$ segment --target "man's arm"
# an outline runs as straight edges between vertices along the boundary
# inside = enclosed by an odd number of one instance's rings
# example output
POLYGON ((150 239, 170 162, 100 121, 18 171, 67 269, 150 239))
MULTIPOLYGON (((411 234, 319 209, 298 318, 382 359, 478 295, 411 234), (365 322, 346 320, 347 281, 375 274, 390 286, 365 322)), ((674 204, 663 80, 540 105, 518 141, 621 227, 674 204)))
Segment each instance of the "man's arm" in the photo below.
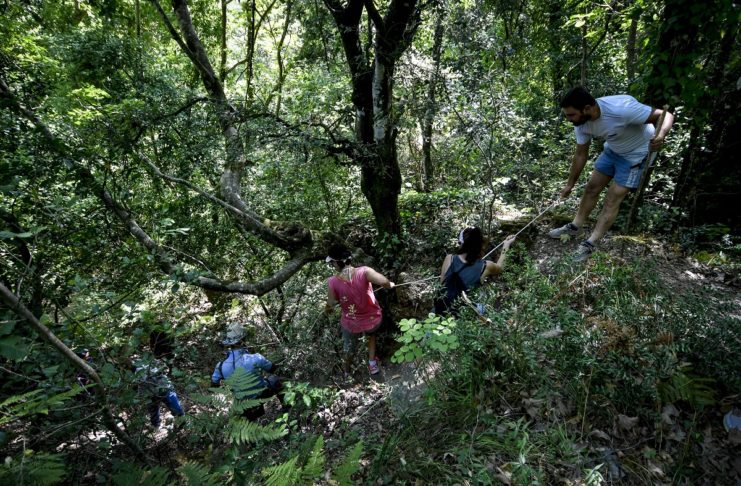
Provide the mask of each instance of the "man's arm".
MULTIPOLYGON (((673 124, 674 118, 673 114, 667 110, 661 127, 658 127, 654 136, 651 140, 649 146, 650 151, 654 152, 659 150, 663 144, 666 136, 670 130, 673 124)), ((660 118, 661 114, 664 110, 657 108, 653 108, 651 113, 645 123, 656 124, 660 118)))
POLYGON ((564 199, 569 196, 576 182, 579 178, 587 161, 589 148, 589 143, 584 144, 578 144, 577 143, 570 170, 569 177, 565 186, 561 192, 560 197, 564 199))

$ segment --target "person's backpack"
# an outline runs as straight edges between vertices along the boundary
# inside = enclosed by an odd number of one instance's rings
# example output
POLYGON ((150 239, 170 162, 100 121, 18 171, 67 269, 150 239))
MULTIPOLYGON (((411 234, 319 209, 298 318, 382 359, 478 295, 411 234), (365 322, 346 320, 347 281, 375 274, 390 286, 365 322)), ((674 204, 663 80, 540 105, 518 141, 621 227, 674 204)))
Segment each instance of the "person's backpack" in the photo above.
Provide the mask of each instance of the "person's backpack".
POLYGON ((455 316, 458 312, 454 301, 467 289, 460 275, 461 270, 462 271, 476 262, 469 263, 467 262, 456 271, 454 271, 444 280, 445 291, 445 295, 439 298, 434 301, 434 313, 438 315, 446 315, 451 314, 455 316))

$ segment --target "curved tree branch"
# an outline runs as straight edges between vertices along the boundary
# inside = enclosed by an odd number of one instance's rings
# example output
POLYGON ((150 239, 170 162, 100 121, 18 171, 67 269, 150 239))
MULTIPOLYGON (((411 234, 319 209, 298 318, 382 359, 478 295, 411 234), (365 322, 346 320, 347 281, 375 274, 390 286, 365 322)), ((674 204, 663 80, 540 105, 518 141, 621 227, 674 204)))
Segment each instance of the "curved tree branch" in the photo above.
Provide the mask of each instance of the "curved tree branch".
MULTIPOLYGON (((13 95, 4 80, 0 79, 0 98, 7 100, 11 107, 32 123, 34 127, 42 133, 49 144, 56 152, 65 156, 68 161, 72 163, 72 168, 83 185, 100 199, 106 208, 116 215, 125 226, 130 234, 140 242, 152 255, 161 271, 169 275, 177 275, 179 271, 176 258, 147 234, 127 209, 123 207, 86 167, 76 161, 73 153, 36 115, 33 111, 21 105, 13 95)), ((187 281, 193 285, 216 291, 262 295, 282 284, 309 262, 321 259, 324 253, 323 238, 330 235, 324 235, 320 238, 315 237, 305 229, 291 225, 283 225, 273 232, 286 242, 303 238, 304 245, 288 251, 292 259, 272 275, 257 282, 225 281, 216 278, 200 276, 187 281), (304 237, 307 232, 309 237, 304 237)))
POLYGON ((29 323, 36 333, 45 341, 53 347, 76 368, 90 378, 95 385, 93 390, 102 406, 104 422, 108 428, 120 441, 128 446, 140 460, 147 462, 147 458, 142 449, 118 425, 109 408, 109 400, 105 387, 96 371, 87 363, 79 357, 48 328, 37 319, 20 301, 9 289, 0 283, 0 299, 12 311, 29 323))

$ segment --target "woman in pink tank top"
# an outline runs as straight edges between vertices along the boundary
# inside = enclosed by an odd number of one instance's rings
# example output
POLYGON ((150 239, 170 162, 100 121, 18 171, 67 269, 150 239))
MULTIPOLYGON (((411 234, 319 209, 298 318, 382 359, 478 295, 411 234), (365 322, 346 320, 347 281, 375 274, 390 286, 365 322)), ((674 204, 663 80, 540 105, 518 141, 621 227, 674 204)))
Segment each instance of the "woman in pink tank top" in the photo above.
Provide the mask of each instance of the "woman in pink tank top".
POLYGON ((350 265, 351 253, 344 245, 336 244, 331 247, 326 260, 333 268, 336 274, 328 279, 328 295, 325 313, 330 314, 335 306, 339 305, 341 309, 341 316, 340 321, 343 337, 343 346, 344 354, 343 371, 349 375, 352 357, 357 340, 361 335, 365 335, 367 339, 369 369, 371 374, 379 373, 379 364, 376 355, 376 346, 375 331, 380 327, 382 320, 382 311, 374 295, 372 283, 387 288, 393 288, 394 284, 381 274, 369 267, 363 266, 356 268, 350 265))

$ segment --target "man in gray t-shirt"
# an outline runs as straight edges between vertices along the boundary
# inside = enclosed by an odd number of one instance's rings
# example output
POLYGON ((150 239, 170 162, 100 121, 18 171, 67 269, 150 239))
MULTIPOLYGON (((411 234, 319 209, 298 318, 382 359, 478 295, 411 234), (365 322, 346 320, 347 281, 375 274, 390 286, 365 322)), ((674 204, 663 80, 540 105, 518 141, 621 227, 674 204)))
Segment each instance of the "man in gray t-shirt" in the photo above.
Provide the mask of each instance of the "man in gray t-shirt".
POLYGON ((662 111, 640 103, 633 97, 626 95, 609 96, 596 99, 583 88, 577 87, 568 92, 561 102, 562 112, 575 127, 576 147, 567 182, 561 193, 563 199, 570 194, 587 161, 589 145, 594 138, 603 139, 605 143, 603 151, 595 162, 595 167, 588 181, 577 212, 572 222, 548 232, 550 237, 559 238, 564 234, 575 235, 580 234, 582 225, 596 205, 602 191, 613 180, 609 188, 597 223, 590 237, 581 243, 575 255, 576 261, 583 261, 591 254, 596 245, 613 223, 618 213, 621 202, 629 191, 637 188, 646 165, 645 161, 649 151, 658 151, 673 123, 673 115, 667 112, 661 127, 656 132, 653 124, 657 122, 662 111))

